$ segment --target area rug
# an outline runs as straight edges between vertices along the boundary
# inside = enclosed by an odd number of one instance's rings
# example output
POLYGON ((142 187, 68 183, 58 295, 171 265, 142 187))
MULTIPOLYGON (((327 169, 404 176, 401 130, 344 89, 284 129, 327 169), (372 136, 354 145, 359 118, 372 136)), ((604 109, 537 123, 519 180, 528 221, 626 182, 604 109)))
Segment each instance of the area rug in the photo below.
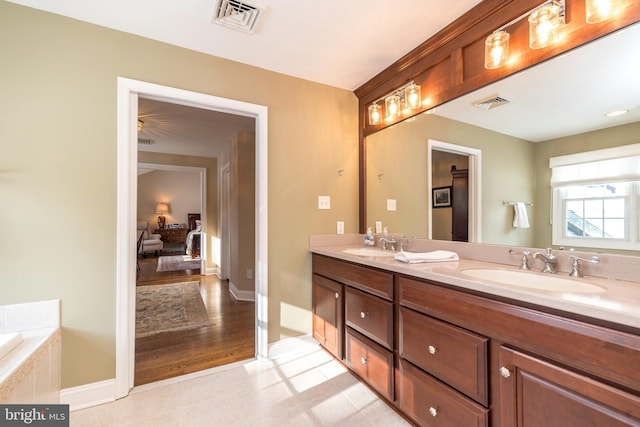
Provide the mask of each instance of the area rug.
POLYGON ((209 324, 209 320, 205 305, 201 296, 198 281, 193 281, 159 285, 141 286, 136 287, 136 338, 148 336, 164 332, 175 331, 198 328, 209 324))
POLYGON ((176 255, 174 256, 162 256, 158 258, 157 272, 172 271, 186 270, 193 269, 200 269, 201 258, 192 259, 190 255, 176 255))

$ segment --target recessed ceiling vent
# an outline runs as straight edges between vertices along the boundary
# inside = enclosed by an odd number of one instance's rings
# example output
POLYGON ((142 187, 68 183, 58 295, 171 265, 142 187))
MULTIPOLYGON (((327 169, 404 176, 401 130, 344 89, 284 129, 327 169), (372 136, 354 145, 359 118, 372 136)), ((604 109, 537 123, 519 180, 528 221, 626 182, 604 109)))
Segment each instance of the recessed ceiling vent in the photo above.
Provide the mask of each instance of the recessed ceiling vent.
POLYGON ((213 22, 227 27, 233 29, 248 33, 253 33, 256 27, 258 20, 264 11, 264 7, 249 4, 243 1, 235 0, 217 0, 212 17, 213 22))
POLYGON ((506 104, 510 102, 510 101, 496 94, 489 97, 472 103, 473 106, 480 108, 484 110, 489 110, 506 104))
POLYGON ((146 139, 138 138, 138 143, 140 144, 147 145, 151 145, 155 144, 155 141, 151 139, 146 139))

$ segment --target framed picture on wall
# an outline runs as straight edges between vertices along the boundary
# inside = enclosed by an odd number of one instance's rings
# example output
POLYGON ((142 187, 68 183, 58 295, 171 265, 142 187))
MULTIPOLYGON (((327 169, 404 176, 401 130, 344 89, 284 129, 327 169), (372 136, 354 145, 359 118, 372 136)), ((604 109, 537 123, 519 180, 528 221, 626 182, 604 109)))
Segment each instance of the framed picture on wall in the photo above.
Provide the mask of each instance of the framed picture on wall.
POLYGON ((452 198, 451 199, 452 193, 452 186, 447 186, 443 187, 432 188, 432 202, 433 208, 443 208, 452 206, 451 202, 452 198))

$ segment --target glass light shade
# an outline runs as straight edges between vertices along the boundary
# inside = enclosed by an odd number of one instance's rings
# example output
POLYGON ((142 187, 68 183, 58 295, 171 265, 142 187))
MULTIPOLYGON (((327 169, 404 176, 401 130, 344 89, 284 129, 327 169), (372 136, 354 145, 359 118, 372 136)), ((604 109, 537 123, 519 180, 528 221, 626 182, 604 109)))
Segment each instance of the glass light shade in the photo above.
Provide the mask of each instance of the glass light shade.
POLYGON ((505 31, 497 31, 487 37, 485 41, 485 69, 496 69, 506 65, 509 58, 509 43, 510 35, 505 31))
POLYGON ((561 15, 561 7, 555 3, 550 3, 532 12, 528 19, 529 23, 529 34, 530 48, 534 49, 538 49, 546 47, 556 42, 559 33, 559 29, 563 22, 561 15))
POLYGON ((586 0, 586 22, 591 24, 601 22, 610 18, 614 15, 614 10, 613 4, 614 0, 586 0))
POLYGON ((377 125, 381 123, 381 106, 376 102, 368 107, 368 116, 369 124, 372 125, 377 125))
POLYGON ((422 101, 421 96, 421 89, 419 85, 412 83, 405 88, 405 101, 407 108, 411 109, 415 109, 421 106, 422 101))
POLYGON ((392 120, 398 118, 401 110, 400 97, 396 95, 392 95, 385 98, 385 105, 386 117, 388 120, 392 120))

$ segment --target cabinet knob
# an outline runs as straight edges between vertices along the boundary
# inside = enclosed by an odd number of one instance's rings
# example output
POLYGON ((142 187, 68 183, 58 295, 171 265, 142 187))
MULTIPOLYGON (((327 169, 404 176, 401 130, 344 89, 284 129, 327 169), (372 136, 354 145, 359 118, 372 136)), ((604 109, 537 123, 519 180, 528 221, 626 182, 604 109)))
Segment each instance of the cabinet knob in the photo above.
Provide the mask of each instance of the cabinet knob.
POLYGON ((429 413, 434 417, 436 417, 438 415, 438 411, 437 408, 433 407, 430 407, 429 409, 429 413))
POLYGON ((367 313, 363 311, 360 312, 360 316, 363 320, 367 315, 367 313))
POLYGON ((431 345, 428 346, 428 351, 431 355, 435 355, 437 351, 437 348, 435 346, 431 345))
POLYGON ((335 293, 335 298, 338 299, 339 299, 339 295, 340 296, 338 292, 335 293))
POLYGON ((511 375, 511 371, 507 368, 503 366, 504 367, 501 367, 499 371, 500 371, 500 375, 504 377, 505 378, 509 378, 511 375))
POLYGON ((364 357, 361 358, 361 363, 364 364, 368 363, 367 362, 367 359, 364 357))

